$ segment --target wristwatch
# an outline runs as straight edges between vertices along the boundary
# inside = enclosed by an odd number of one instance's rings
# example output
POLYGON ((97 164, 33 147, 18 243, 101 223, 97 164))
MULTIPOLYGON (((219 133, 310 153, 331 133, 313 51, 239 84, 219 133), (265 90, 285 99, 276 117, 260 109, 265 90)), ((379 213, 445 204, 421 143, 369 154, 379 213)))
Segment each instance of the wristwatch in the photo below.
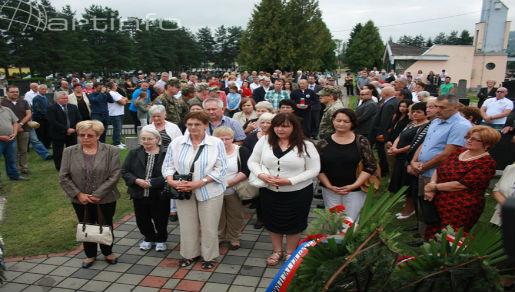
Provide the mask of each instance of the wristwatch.
POLYGON ((23 127, 25 125, 23 124, 25 123, 21 122, 18 124, 23 127))
POLYGON ((208 179, 206 178, 202 178, 201 180, 204 184, 204 185, 208 184, 208 179))

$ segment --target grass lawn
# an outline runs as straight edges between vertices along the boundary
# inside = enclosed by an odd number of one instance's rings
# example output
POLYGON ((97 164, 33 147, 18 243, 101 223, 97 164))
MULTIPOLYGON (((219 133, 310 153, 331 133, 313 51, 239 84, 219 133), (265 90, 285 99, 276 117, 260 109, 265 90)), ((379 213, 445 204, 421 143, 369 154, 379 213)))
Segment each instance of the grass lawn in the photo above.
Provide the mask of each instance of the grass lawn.
MULTIPOLYGON (((69 199, 65 195, 58 183, 58 174, 54 167, 53 161, 44 161, 32 150, 29 155, 30 181, 12 182, 7 180, 4 174, 2 178, 5 192, 1 195, 7 198, 3 221, 0 227, 0 232, 5 242, 6 256, 27 256, 66 251, 78 245, 75 239, 75 228, 77 220, 69 199)), ((117 201, 116 220, 133 211, 132 205, 127 194, 125 184, 121 178, 119 188, 122 197, 117 201)), ((121 153, 122 162, 128 151, 124 149, 121 153)))

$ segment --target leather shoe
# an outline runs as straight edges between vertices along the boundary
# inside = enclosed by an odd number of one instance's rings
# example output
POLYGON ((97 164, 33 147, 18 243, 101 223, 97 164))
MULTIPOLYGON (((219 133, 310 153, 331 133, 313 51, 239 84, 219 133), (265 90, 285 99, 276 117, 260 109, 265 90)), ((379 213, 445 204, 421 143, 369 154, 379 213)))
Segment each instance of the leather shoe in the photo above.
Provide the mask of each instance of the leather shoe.
POLYGON ((115 255, 109 255, 112 256, 111 258, 105 257, 105 261, 109 264, 112 265, 117 264, 118 260, 117 257, 113 256, 115 255))
POLYGON ((254 225, 254 229, 259 229, 263 228, 264 225, 263 224, 261 221, 256 221, 254 225))
POLYGON ((95 261, 95 258, 86 258, 82 263, 82 268, 85 268, 86 269, 91 267, 95 261))
POLYGON ((49 161, 47 160, 52 160, 53 159, 53 155, 49 155, 43 160, 49 161))
POLYGON ((16 178, 11 178, 11 180, 18 181, 24 181, 28 180, 28 178, 23 176, 20 176, 16 178))

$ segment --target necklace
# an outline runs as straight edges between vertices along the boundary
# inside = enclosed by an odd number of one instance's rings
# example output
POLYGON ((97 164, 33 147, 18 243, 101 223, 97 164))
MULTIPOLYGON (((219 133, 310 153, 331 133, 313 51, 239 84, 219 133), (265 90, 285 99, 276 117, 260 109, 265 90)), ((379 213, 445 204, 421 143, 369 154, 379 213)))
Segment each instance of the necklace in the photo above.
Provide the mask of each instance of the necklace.
POLYGON ((87 149, 83 147, 83 152, 86 154, 90 154, 88 155, 95 154, 97 150, 98 149, 87 150, 87 149))
POLYGON ((478 159, 485 156, 489 155, 488 151, 481 154, 473 156, 466 158, 465 157, 466 155, 470 153, 470 152, 471 151, 467 150, 465 151, 459 155, 459 160, 462 161, 470 161, 478 159))

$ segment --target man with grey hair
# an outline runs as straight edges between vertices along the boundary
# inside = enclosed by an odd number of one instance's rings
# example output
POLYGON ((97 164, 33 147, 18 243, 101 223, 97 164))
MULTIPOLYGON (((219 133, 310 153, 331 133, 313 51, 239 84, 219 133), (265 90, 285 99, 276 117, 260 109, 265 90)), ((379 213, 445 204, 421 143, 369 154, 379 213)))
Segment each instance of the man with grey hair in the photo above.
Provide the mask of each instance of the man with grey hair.
POLYGON ((33 99, 38 93, 38 83, 30 83, 30 89, 29 91, 25 93, 24 98, 29 104, 30 105, 32 106, 33 99))
POLYGON ((499 87, 496 91, 496 96, 486 99, 483 104, 481 108, 481 115, 483 119, 482 124, 490 126, 497 130, 501 130, 506 122, 507 118, 510 114, 514 107, 514 103, 510 99, 506 98, 508 92, 507 88, 503 87, 499 87))
POLYGON ((246 137, 246 136, 239 122, 235 120, 224 115, 224 109, 223 101, 219 99, 215 98, 207 98, 202 104, 205 111, 209 116, 211 121, 210 120, 209 126, 206 130, 209 135, 213 134, 214 129, 221 126, 225 126, 231 128, 234 132, 234 140, 236 144, 241 144, 246 137))
POLYGON ((167 72, 163 72, 162 71, 160 80, 158 80, 154 85, 153 87, 157 92, 159 88, 160 89, 164 91, 165 89, 165 85, 168 83, 169 79, 169 73, 167 72))
POLYGON ((53 156, 55 167, 59 172, 62 156, 65 146, 69 146, 77 144, 77 138, 75 128, 76 124, 81 121, 80 113, 76 105, 69 104, 68 99, 68 93, 65 91, 59 91, 55 93, 54 98, 55 103, 48 107, 47 116, 49 127, 50 139, 52 138, 53 156))
MULTIPOLYGON (((424 141, 415 154, 408 168, 408 173, 419 177, 418 191, 419 203, 424 198, 424 186, 428 183, 436 168, 455 150, 465 144, 465 136, 470 128, 472 127, 471 123, 458 112, 459 102, 458 98, 453 95, 444 95, 438 97, 435 103, 437 109, 436 118, 432 121, 428 127, 427 134, 424 141)), ((419 232, 423 235, 425 231, 425 226, 424 222, 419 222, 419 232)))

